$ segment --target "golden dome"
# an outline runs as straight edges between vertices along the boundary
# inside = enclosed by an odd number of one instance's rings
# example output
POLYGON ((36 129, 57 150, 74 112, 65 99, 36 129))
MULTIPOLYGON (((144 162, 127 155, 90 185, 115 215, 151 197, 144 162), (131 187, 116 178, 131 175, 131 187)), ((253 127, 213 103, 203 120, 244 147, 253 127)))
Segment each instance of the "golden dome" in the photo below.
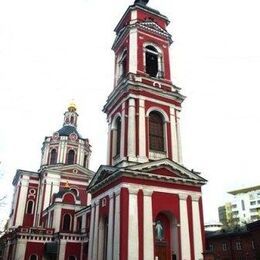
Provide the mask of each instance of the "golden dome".
POLYGON ((76 104, 74 102, 70 102, 70 104, 68 106, 68 111, 71 112, 75 112, 77 109, 76 104))

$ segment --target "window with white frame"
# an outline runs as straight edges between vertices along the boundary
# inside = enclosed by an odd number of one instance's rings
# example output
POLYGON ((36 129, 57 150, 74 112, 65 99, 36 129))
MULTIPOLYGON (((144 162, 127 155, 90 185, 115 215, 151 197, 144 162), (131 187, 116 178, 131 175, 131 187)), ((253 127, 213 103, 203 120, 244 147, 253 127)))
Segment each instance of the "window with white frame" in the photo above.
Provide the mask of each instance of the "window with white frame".
POLYGON ((145 71, 149 76, 153 77, 162 78, 164 77, 163 68, 162 55, 160 49, 152 45, 146 45, 144 49, 145 65, 145 71))
POLYGON ((238 250, 242 250, 242 246, 240 241, 237 241, 236 244, 236 249, 238 250))

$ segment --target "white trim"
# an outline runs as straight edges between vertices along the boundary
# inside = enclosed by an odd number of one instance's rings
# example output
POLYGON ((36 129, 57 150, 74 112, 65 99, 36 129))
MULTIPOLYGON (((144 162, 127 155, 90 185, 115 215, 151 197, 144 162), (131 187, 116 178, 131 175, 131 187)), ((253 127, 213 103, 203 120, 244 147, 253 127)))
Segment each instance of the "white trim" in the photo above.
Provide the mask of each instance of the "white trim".
POLYGON ((88 249, 89 259, 91 260, 93 259, 92 255, 93 257, 93 250, 94 234, 94 230, 95 226, 94 228, 95 218, 94 220, 95 216, 95 208, 96 206, 95 205, 91 207, 91 211, 90 224, 90 228, 89 241, 89 245, 88 249))
POLYGON ((175 109, 172 105, 170 108, 170 117, 171 129, 171 133, 172 151, 172 160, 178 162, 179 164, 179 153, 178 149, 177 132, 177 127, 175 113, 175 109))
MULTIPOLYGON (((154 111, 161 113, 164 119, 165 124, 166 122, 170 122, 169 118, 166 112, 162 109, 156 106, 153 106, 149 108, 146 112, 146 117, 149 117, 149 114, 154 111)), ((158 101, 157 103, 159 104, 158 101)), ((168 105, 169 107, 169 104, 168 105)))
POLYGON ((203 259, 203 254, 202 256, 203 248, 202 241, 201 226, 200 217, 199 200, 200 196, 196 195, 194 196, 193 194, 192 199, 192 207, 193 225, 193 231, 194 249, 195 259, 199 259, 197 260, 203 259))
POLYGON ((181 244, 181 251, 182 259, 191 259, 190 244, 189 221, 188 223, 187 201, 188 194, 179 194, 179 198, 180 214, 180 232, 181 240, 180 238, 181 244))
POLYGON ((125 116, 125 109, 126 105, 124 101, 122 104, 122 108, 121 125, 121 135, 120 139, 121 137, 120 144, 120 157, 122 158, 124 157, 125 145, 125 119, 126 121, 125 116))
POLYGON ((138 41, 138 37, 137 28, 132 28, 129 33, 129 72, 135 74, 136 74, 137 70, 138 54, 137 56, 138 41))
POLYGON ((143 200, 143 229, 145 233, 145 237, 143 241, 144 245, 143 251, 144 255, 144 260, 149 260, 154 259, 154 247, 153 228, 153 220, 152 215, 153 217, 152 210, 152 197, 151 199, 152 192, 147 192, 145 189, 143 192, 144 195, 143 200))
POLYGON ((137 199, 137 195, 138 189, 133 190, 129 188, 129 206, 128 225, 128 259, 134 260, 138 260, 139 258, 139 239, 138 232, 139 234, 138 223, 138 213, 137 215, 138 210, 137 199))
POLYGON ((107 260, 113 260, 113 238, 114 220, 114 195, 112 195, 111 197, 110 195, 109 207, 108 224, 108 233, 107 250, 107 260))
POLYGON ((98 258, 98 234, 99 218, 99 204, 96 204, 95 211, 95 217, 94 232, 93 251, 92 258, 93 260, 97 260, 98 258))
POLYGON ((139 142, 139 159, 143 160, 141 161, 146 161, 148 160, 146 154, 146 125, 145 108, 145 102, 143 98, 139 98, 139 136, 138 134, 139 142))
POLYGON ((115 195, 115 202, 114 219, 114 232, 113 249, 113 260, 119 260, 120 252, 120 214, 120 188, 119 190, 118 187, 114 189, 115 195))
POLYGON ((128 147, 127 145, 128 150, 127 153, 128 157, 132 158, 136 158, 136 118, 135 99, 131 98, 129 100, 128 119, 128 147))

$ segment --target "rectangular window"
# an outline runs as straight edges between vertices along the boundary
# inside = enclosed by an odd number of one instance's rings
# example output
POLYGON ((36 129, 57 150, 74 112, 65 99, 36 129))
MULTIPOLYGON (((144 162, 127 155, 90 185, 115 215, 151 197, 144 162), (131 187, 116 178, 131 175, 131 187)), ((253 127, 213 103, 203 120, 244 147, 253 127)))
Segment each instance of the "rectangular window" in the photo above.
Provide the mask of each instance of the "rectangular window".
POLYGON ((237 208, 237 206, 238 205, 234 204, 233 203, 232 208, 237 208))
POLYGON ((241 250, 242 248, 241 243, 242 242, 238 241, 236 243, 236 248, 237 250, 241 250))
POLYGON ((241 200, 241 204, 243 212, 245 209, 245 205, 244 200, 241 200))
POLYGON ((256 205, 256 201, 252 201, 251 200, 250 205, 256 205))
POLYGON ((209 247, 209 251, 212 252, 214 251, 214 247, 213 244, 210 244, 209 247))
POLYGON ((227 244, 225 243, 223 243, 222 246, 223 251, 227 251, 227 244))

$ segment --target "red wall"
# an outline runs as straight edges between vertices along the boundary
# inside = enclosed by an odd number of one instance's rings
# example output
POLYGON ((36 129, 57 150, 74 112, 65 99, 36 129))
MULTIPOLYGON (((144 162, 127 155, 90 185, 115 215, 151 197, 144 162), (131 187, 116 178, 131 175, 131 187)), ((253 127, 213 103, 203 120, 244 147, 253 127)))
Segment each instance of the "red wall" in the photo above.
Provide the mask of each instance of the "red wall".
POLYGON ((32 242, 27 242, 26 252, 25 255, 25 259, 29 259, 30 256, 34 254, 38 256, 38 260, 42 260, 44 255, 44 243, 42 243, 36 242, 38 243, 32 242))

